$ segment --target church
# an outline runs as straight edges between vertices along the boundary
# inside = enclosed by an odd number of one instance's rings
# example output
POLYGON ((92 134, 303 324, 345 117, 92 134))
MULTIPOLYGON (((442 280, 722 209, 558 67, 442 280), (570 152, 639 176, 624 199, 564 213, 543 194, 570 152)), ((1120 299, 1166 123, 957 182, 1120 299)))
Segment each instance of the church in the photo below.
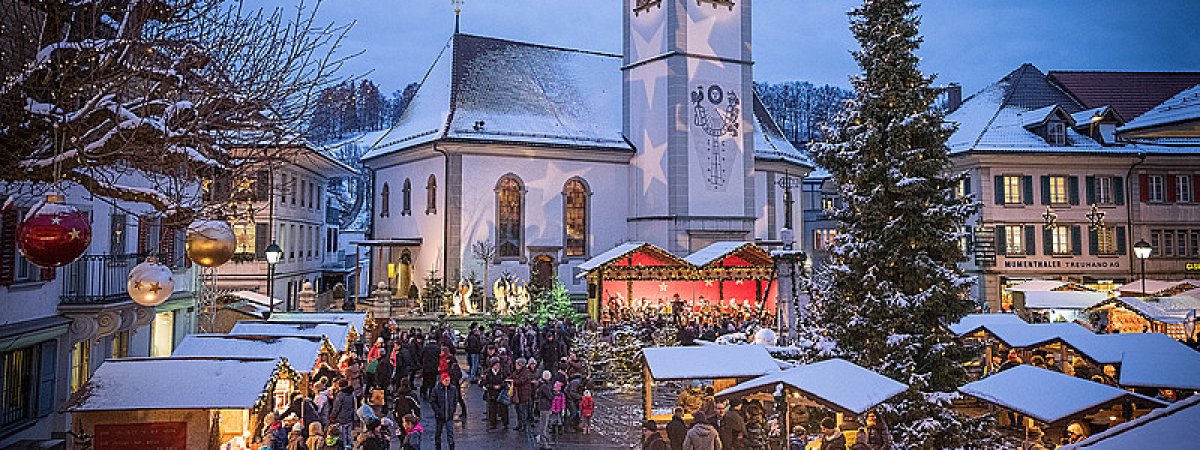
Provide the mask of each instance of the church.
POLYGON ((579 264, 628 242, 650 243, 682 258, 716 242, 756 242, 764 246, 781 245, 781 228, 800 223, 799 195, 785 194, 813 169, 806 156, 786 140, 754 91, 750 0, 624 0, 623 54, 610 54, 454 32, 429 67, 409 107, 395 126, 375 136, 361 162, 371 175, 371 223, 366 239, 357 244, 370 261, 369 286, 385 283, 396 298, 416 297, 430 273, 456 284, 459 275, 483 280, 486 287, 505 273, 545 287, 559 281, 576 296, 587 292, 579 264))

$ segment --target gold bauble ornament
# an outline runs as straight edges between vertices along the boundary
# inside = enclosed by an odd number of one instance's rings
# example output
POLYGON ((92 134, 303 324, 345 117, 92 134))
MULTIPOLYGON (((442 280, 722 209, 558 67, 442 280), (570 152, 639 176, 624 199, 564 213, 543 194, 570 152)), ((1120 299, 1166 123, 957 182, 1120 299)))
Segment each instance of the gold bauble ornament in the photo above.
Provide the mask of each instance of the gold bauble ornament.
POLYGON ((236 237, 231 227, 227 222, 215 220, 197 220, 188 227, 186 241, 186 251, 188 258, 196 264, 205 267, 217 267, 229 261, 237 249, 237 242, 236 237))

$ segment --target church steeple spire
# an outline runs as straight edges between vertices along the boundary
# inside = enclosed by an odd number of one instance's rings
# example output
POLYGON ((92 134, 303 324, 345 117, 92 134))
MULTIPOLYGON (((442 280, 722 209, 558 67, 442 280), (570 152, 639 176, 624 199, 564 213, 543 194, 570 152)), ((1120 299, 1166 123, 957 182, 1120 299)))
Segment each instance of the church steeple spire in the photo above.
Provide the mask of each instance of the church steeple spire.
POLYGON ((460 25, 461 5, 463 4, 463 0, 450 0, 455 7, 454 11, 455 13, 455 23, 454 34, 460 34, 460 25))

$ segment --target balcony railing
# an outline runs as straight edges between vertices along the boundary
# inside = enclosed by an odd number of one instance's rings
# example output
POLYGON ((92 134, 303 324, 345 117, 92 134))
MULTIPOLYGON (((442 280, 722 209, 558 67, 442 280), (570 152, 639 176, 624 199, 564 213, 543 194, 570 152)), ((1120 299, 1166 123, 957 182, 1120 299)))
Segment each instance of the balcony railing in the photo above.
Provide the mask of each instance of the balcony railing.
POLYGON ((130 300, 125 286, 131 269, 144 259, 141 255, 130 254, 128 255, 84 255, 74 262, 64 267, 62 272, 63 290, 60 300, 62 304, 75 305, 89 305, 115 303, 130 300))

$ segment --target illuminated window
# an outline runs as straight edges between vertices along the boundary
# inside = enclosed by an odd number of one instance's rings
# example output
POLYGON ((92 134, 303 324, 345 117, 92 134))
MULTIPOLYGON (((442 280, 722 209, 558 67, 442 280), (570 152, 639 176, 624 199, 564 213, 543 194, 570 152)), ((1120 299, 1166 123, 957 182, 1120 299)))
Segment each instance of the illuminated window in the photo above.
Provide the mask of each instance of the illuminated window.
POLYGON ((73 346, 71 358, 71 392, 75 393, 87 382, 90 376, 90 366, 91 340, 83 340, 78 342, 73 346))
POLYGON ((33 419, 35 415, 35 401, 38 388, 38 375, 35 354, 35 347, 24 348, 0 353, 0 396, 3 400, 0 404, 0 427, 4 427, 33 419))
POLYGON ((1098 254, 1105 255, 1113 255, 1117 254, 1115 229, 1112 227, 1104 227, 1096 232, 1096 246, 1098 254))
POLYGON ((836 229, 816 229, 813 233, 813 248, 816 250, 827 251, 831 248, 838 233, 836 229))
POLYGON ((1021 255, 1025 253, 1024 230, 1024 227, 1020 226, 1007 226, 1004 228, 1005 240, 1005 248, 1004 250, 1006 255, 1021 255))
POLYGON ((588 200, 589 195, 586 187, 582 181, 573 179, 566 183, 563 190, 564 202, 564 219, 566 256, 585 256, 587 249, 588 228, 587 224, 588 200))
POLYGON ((1003 177, 1004 188, 1003 191, 1003 196, 1004 204, 1021 204, 1025 201, 1022 196, 1023 188, 1022 183, 1023 181, 1021 176, 1013 175, 1003 177))
POLYGON ((497 233, 497 253, 500 258, 517 258, 521 255, 522 241, 521 236, 523 229, 523 187, 520 181, 514 176, 505 176, 498 182, 496 190, 497 233))
POLYGON ((1114 204, 1113 191, 1113 177, 1097 177, 1095 182, 1096 204, 1114 204))
POLYGON ((242 219, 234 222, 232 226, 235 236, 237 244, 236 249, 236 253, 253 254, 256 252, 256 236, 257 226, 254 222, 242 219))
POLYGON ((1049 201, 1052 204, 1065 204, 1068 202, 1067 181, 1067 177, 1063 176, 1052 176, 1048 178, 1049 180, 1049 192, 1050 196, 1049 201))
POLYGON ((1072 254, 1070 229, 1065 226, 1055 226, 1050 228, 1051 244, 1051 250, 1054 255, 1067 255, 1072 254))
POLYGON ((130 336, 129 331, 122 331, 113 335, 111 339, 112 348, 110 354, 111 358, 124 358, 129 356, 129 344, 130 336))

